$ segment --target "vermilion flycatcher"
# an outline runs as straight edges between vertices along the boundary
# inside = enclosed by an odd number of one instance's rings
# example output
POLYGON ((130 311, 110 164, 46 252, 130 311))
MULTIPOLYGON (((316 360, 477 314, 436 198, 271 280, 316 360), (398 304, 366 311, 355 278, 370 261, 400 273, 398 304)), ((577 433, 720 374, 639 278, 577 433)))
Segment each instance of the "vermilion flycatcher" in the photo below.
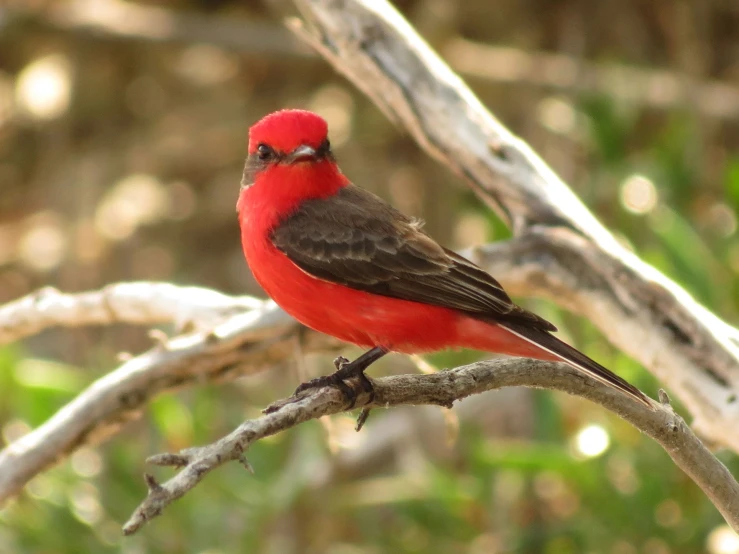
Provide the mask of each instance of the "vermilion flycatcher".
POLYGON ((335 384, 345 389, 343 378, 361 376, 370 364, 388 352, 417 353, 460 347, 551 361, 565 361, 581 371, 649 406, 649 401, 637 388, 551 334, 557 328, 546 320, 514 304, 498 282, 491 275, 464 258, 442 247, 422 231, 422 222, 407 217, 376 196, 351 184, 339 169, 329 146, 327 123, 314 113, 300 110, 284 110, 266 116, 250 129, 248 155, 237 205, 244 254, 257 281, 284 310, 306 326, 370 350, 329 377, 315 380, 302 387, 335 384))

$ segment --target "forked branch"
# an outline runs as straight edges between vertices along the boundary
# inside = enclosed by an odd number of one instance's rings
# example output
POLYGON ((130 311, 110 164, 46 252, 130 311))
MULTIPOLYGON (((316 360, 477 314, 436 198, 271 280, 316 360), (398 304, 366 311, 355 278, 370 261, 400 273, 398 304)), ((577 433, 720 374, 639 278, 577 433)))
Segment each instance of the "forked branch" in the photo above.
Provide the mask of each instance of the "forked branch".
POLYGON ((527 145, 498 122, 465 85, 386 0, 294 0, 306 21, 291 20, 290 26, 369 97, 393 121, 410 133, 424 150, 461 176, 485 203, 510 222, 515 235, 535 248, 537 256, 528 258, 529 269, 545 279, 538 292, 589 318, 615 346, 634 357, 659 378, 689 409, 697 429, 710 440, 739 452, 739 435, 733 432, 739 425, 739 332, 697 303, 684 289, 620 245, 575 195, 527 145), (550 267, 557 274, 554 279, 547 278, 550 267), (555 281, 558 287, 545 286, 555 281))
MULTIPOLYGON (((516 358, 480 362, 429 375, 400 375, 373 380, 375 397, 365 408, 405 405, 435 405, 451 408, 454 402, 474 394, 510 386, 525 386, 561 390, 590 400, 621 416, 660 444, 672 458, 701 488, 733 528, 739 532, 739 485, 723 464, 711 454, 680 417, 671 408, 666 394, 661 392, 662 402, 654 402, 650 409, 626 396, 585 376, 563 363, 552 363, 516 358)), ((230 434, 211 445, 188 449, 176 454, 162 454, 150 458, 149 463, 181 467, 177 474, 161 485, 153 477, 147 476, 149 494, 124 526, 124 533, 132 534, 195 486, 209 472, 228 461, 238 460, 251 470, 246 458, 246 451, 260 439, 280 432, 312 419, 345 411, 349 408, 337 388, 321 388, 276 403, 264 416, 243 423, 230 434)), ((359 405, 368 401, 368 394, 360 392, 359 405)))

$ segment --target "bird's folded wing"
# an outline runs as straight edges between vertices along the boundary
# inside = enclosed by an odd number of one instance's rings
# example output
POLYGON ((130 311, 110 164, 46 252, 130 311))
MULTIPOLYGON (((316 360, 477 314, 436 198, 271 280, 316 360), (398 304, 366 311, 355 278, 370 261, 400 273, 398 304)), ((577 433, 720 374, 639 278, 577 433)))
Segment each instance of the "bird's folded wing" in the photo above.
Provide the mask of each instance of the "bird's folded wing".
POLYGON ((544 331, 557 330, 552 324, 514 304, 498 282, 490 275, 466 259, 442 247, 421 231, 421 223, 405 216, 371 193, 350 185, 328 198, 308 200, 273 230, 271 237, 273 244, 305 272, 317 278, 375 294, 454 309, 485 320, 526 324, 544 331))

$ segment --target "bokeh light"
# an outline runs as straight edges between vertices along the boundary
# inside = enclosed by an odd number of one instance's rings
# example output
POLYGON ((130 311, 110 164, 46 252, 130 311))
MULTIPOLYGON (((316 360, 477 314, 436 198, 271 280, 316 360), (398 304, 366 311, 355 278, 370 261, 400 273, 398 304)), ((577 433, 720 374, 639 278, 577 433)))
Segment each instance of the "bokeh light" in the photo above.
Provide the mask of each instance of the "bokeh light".
POLYGON ((2 436, 5 442, 9 444, 19 439, 28 433, 31 429, 30 425, 26 421, 19 419, 12 419, 5 424, 2 428, 2 436))
POLYGON ((63 259, 68 246, 68 238, 65 224, 60 214, 50 211, 45 211, 36 214, 29 218, 25 224, 26 230, 22 235, 18 244, 18 257, 20 262, 30 269, 41 272, 49 271, 57 267, 63 259))
POLYGON ((682 511, 679 504, 673 499, 666 499, 658 505, 655 511, 655 519, 658 524, 667 528, 677 527, 682 521, 682 511))
POLYGON ((558 97, 548 97, 539 102, 537 109, 537 114, 539 122, 545 127, 555 133, 566 135, 570 135, 576 130, 577 124, 577 113, 571 102, 566 99, 558 97))
POLYGON ((115 241, 123 240, 131 236, 139 226, 155 223, 168 213, 168 196, 161 182, 155 176, 144 174, 134 174, 125 177, 115 184, 105 196, 98 206, 95 215, 95 227, 102 236, 115 241))
POLYGON ((658 194, 654 183, 649 179, 642 175, 632 175, 622 183, 620 189, 622 205, 628 210, 633 213, 641 215, 651 212, 655 208, 658 201, 658 194))
POLYGON ((100 502, 98 489, 91 483, 82 481, 78 483, 69 491, 68 495, 71 505, 73 514, 81 522, 89 525, 93 525, 99 522, 103 516, 103 511, 100 502))
POLYGON ((181 54, 177 64, 176 69, 180 75, 192 83, 202 86, 210 86, 220 84, 234 77, 238 70, 238 58, 232 53, 228 53, 221 49, 212 45, 204 44, 198 44, 186 48, 181 54))
POLYGON ((72 82, 70 61, 63 54, 53 54, 38 59, 32 62, 22 70, 17 79, 16 86, 16 101, 19 107, 30 117, 40 120, 49 120, 57 118, 66 112, 70 103, 72 82))
POLYGON ((735 213, 727 204, 720 202, 713 205, 708 211, 708 216, 710 224, 716 233, 724 237, 729 237, 735 233, 737 229, 737 218, 735 213))
POLYGON ((608 448, 610 444, 610 439, 606 430, 600 425, 593 424, 585 427, 578 432, 574 439, 574 446, 577 452, 582 456, 588 458, 593 458, 602 455, 608 448))
POLYGON ((615 453, 607 460, 607 475, 613 487, 620 493, 627 496, 635 494, 639 488, 640 484, 636 471, 633 460, 621 454, 615 453))
POLYGON ((739 537, 728 525, 722 524, 713 529, 708 536, 707 540, 706 547, 710 554, 739 554, 739 537))
POLYGON ((70 459, 72 468, 77 475, 84 478, 89 478, 97 476, 102 471, 102 459, 99 453, 93 449, 88 447, 82 447, 73 454, 70 459))
POLYGON ((330 130, 330 135, 332 147, 336 148, 345 144, 351 135, 354 104, 353 96, 345 89, 334 85, 328 85, 321 88, 314 94, 309 103, 308 108, 320 114, 326 121, 330 130))

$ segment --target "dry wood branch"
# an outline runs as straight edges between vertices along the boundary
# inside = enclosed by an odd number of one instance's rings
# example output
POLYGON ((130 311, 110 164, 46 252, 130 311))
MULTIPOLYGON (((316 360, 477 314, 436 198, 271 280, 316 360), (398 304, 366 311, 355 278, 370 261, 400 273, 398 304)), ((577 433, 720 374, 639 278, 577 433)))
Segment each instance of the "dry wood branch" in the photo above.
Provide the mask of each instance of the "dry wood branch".
MULTIPOLYGON (((208 332, 197 332, 168 340, 97 381, 50 420, 0 453, 0 502, 17 492, 30 478, 84 444, 99 442, 117 431, 127 421, 136 417, 147 401, 161 391, 209 380, 225 380, 288 360, 292 350, 287 344, 297 326, 271 302, 255 304, 256 300, 233 299, 203 289, 201 298, 211 298, 215 303, 213 313, 226 306, 226 312, 245 302, 253 307, 249 312, 235 316, 208 332)), ((673 458, 706 492, 729 522, 736 522, 735 481, 669 409, 661 408, 654 412, 635 406, 627 399, 591 383, 565 365, 540 363, 527 360, 505 360, 460 368, 451 372, 424 376, 403 376, 377 380, 376 406, 407 404, 450 405, 455 399, 494 388, 519 384, 558 389, 590 398, 621 415, 662 444, 673 458)), ((180 455, 155 458, 160 464, 188 464, 184 470, 163 486, 148 478, 151 493, 126 529, 131 532, 193 486, 210 470, 231 459, 241 459, 248 437, 252 441, 316 417, 345 410, 342 400, 333 389, 323 389, 296 403, 291 402, 275 413, 247 423, 212 447, 190 449, 180 455)), ((484 260, 491 254, 507 283, 520 292, 530 292, 542 284, 528 260, 538 255, 528 236, 479 251, 484 260)), ((68 297, 55 292, 50 296, 75 300, 61 303, 59 310, 76 314, 76 324, 101 322, 97 315, 107 296, 98 291, 68 297)), ((167 299, 184 298, 191 289, 153 283, 136 283, 134 290, 163 293, 162 298, 150 298, 155 305, 167 299)), ((308 350, 323 350, 335 345, 310 332, 305 339, 308 350)), ((133 313, 141 298, 119 294, 121 313, 133 313)), ((42 311, 36 312, 26 306, 24 313, 47 317, 42 311)), ((73 316, 60 314, 60 321, 71 321, 73 316)), ((31 322, 30 327, 39 331, 45 326, 31 322)), ((189 305, 199 305, 190 294, 189 305)), ((173 318, 181 312, 174 310, 169 313, 173 318)), ((165 313, 156 317, 166 321, 165 313)), ((120 321, 112 317, 107 322, 120 321)))
MULTIPOLYGON (((42 425, 0 451, 0 504, 20 491, 31 478, 85 444, 95 444, 118 432, 123 425, 139 416, 144 406, 160 392, 211 381, 227 381, 290 361, 294 350, 290 343, 299 326, 271 301, 258 302, 251 298, 252 309, 230 318, 206 332, 200 331, 163 340, 151 350, 124 363, 120 367, 96 381, 42 425)), ((76 323, 102 323, 95 315, 100 309, 100 304, 67 302, 60 307, 58 313, 60 321, 70 321, 77 315, 76 323), (65 305, 69 312, 68 317, 63 313, 65 305)), ((328 350, 338 343, 312 332, 305 339, 305 351, 328 350)), ((137 284, 138 290, 162 291, 164 296, 152 299, 154 306, 172 297, 174 285, 137 284)), ((118 298, 124 313, 135 313, 141 299, 127 296, 118 298)), ((104 301, 105 296, 97 292, 68 297, 53 292, 54 297, 104 301)), ((216 301, 215 307, 227 297, 214 292, 197 289, 216 301)), ((229 310, 244 300, 234 298, 229 310)), ((40 329, 41 325, 30 322, 28 328, 40 329)), ((190 287, 181 287, 178 292, 186 293, 190 287)), ((157 318, 166 319, 160 312, 157 318)), ((119 320, 111 318, 105 323, 119 320)), ((181 294, 173 295, 182 300, 181 294)), ((195 304, 192 297, 188 304, 195 304)))
MULTIPOLYGON (((580 299, 569 306, 584 310, 584 299, 593 304, 594 322, 618 348, 630 353, 656 375, 684 402, 696 420, 696 425, 710 440, 739 451, 739 438, 731 431, 739 425, 738 388, 739 362, 738 332, 696 302, 685 290, 621 246, 570 190, 529 147, 494 118, 460 80, 389 4, 381 0, 295 0, 308 23, 292 22, 292 28, 365 93, 392 119, 404 127, 426 151, 462 176, 480 198, 510 222, 516 236, 536 235, 555 245, 563 235, 569 243, 566 251, 585 262, 571 267, 568 260, 557 264, 565 297, 580 299)), ((558 253, 556 245, 552 251, 539 250, 539 261, 547 262, 558 253)))
MULTIPOLYGON (((618 414, 658 442, 672 458, 702 489, 734 529, 739 531, 739 485, 721 462, 713 456, 669 405, 666 394, 662 393, 662 404, 655 402, 652 410, 585 376, 564 363, 548 363, 525 359, 505 359, 477 363, 430 375, 401 375, 374 380, 375 398, 369 407, 387 407, 407 404, 416 405, 425 404, 451 407, 454 401, 489 390, 512 386, 529 386, 560 390, 586 398, 618 414)), ((124 533, 133 534, 148 521, 160 514, 170 503, 187 493, 209 472, 228 461, 239 460, 250 468, 244 453, 259 439, 278 433, 311 419, 346 411, 346 401, 336 388, 322 388, 276 403, 277 410, 254 420, 248 420, 227 436, 211 445, 188 449, 176 454, 163 454, 152 457, 149 461, 158 465, 185 466, 175 476, 161 485, 148 475, 149 494, 124 526, 124 533)), ((369 400, 364 394, 359 402, 369 400)))
POLYGON ((123 323, 142 325, 153 325, 170 322, 178 327, 210 328, 218 322, 245 311, 262 307, 264 302, 252 297, 231 297, 210 289, 199 287, 182 287, 167 283, 139 282, 111 284, 100 290, 74 294, 64 294, 53 288, 47 287, 0 307, 0 345, 20 340, 52 327, 74 327, 123 323))

